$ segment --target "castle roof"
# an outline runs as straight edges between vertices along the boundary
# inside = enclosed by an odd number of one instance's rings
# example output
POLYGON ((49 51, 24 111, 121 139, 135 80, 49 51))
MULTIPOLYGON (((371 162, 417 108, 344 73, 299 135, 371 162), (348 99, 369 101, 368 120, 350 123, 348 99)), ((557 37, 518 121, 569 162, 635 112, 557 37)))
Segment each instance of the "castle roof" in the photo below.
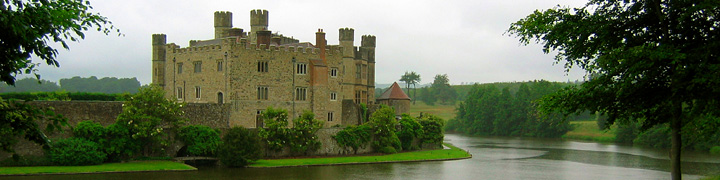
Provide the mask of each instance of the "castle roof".
POLYGON ((384 92, 379 98, 376 99, 381 100, 387 100, 391 99, 398 100, 410 100, 409 96, 404 93, 403 91, 396 82, 394 82, 389 89, 384 92))

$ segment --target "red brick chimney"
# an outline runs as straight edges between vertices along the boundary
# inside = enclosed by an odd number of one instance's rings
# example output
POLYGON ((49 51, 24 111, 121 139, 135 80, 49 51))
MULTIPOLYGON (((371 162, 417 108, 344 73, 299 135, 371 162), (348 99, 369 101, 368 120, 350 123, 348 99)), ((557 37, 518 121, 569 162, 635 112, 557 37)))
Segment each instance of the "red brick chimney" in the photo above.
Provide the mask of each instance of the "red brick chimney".
POLYGON ((265 44, 265 47, 266 49, 269 48, 271 40, 271 31, 263 30, 256 32, 257 38, 257 45, 259 48, 260 44, 265 44))
POLYGON ((318 32, 316 32, 316 47, 320 49, 320 58, 322 59, 323 63, 327 64, 325 55, 327 42, 325 38, 325 34, 323 31, 323 29, 318 29, 318 32))

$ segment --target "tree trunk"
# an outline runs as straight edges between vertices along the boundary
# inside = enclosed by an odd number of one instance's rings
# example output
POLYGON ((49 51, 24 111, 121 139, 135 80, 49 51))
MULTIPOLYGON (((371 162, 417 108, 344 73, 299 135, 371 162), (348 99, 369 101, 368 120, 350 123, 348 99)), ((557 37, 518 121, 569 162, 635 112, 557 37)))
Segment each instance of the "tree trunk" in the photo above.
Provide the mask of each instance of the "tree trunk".
POLYGON ((682 110, 681 109, 676 111, 680 111, 672 116, 673 118, 670 123, 671 129, 671 147, 670 151, 671 167, 671 175, 673 180, 682 180, 681 173, 681 149, 682 143, 680 133, 682 126, 682 118, 681 114, 682 110))

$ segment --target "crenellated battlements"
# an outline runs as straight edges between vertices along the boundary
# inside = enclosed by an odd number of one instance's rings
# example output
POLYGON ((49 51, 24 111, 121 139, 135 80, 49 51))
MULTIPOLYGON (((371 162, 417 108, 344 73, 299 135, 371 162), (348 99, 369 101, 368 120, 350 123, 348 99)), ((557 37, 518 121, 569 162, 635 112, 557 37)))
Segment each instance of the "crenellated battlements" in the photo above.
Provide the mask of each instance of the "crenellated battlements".
POLYGON ((251 10, 250 14, 251 20, 250 22, 251 26, 268 26, 269 14, 267 10, 255 9, 256 10, 251 10))
POLYGON ((363 35, 362 38, 361 43, 361 47, 376 47, 376 37, 372 35, 363 35))
POLYGON ((229 28, 232 27, 232 13, 227 11, 216 11, 214 14, 214 27, 225 27, 229 28))
POLYGON ((347 28, 340 28, 339 31, 339 41, 354 41, 354 29, 345 27, 347 28))
POLYGON ((164 34, 153 34, 152 37, 152 45, 165 45, 166 43, 166 35, 164 34))

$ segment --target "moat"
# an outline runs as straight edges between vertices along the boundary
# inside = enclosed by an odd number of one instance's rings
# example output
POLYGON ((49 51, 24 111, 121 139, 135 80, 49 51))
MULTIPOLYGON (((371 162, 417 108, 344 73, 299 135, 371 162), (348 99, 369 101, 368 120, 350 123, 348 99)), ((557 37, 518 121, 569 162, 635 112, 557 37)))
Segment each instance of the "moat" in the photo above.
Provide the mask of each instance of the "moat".
MULTIPOLYGON (((474 137, 452 134, 447 134, 445 140, 472 153, 474 158, 465 160, 401 163, 330 166, 279 168, 236 168, 200 167, 199 171, 185 172, 114 173, 100 174, 2 177, 4 179, 170 179, 174 180, 181 179, 670 179, 669 164, 666 151, 662 150, 621 145, 571 141, 555 139, 489 137, 474 137)), ((683 155, 683 179, 698 179, 707 174, 720 174, 720 157, 703 153, 687 152, 683 155)))

